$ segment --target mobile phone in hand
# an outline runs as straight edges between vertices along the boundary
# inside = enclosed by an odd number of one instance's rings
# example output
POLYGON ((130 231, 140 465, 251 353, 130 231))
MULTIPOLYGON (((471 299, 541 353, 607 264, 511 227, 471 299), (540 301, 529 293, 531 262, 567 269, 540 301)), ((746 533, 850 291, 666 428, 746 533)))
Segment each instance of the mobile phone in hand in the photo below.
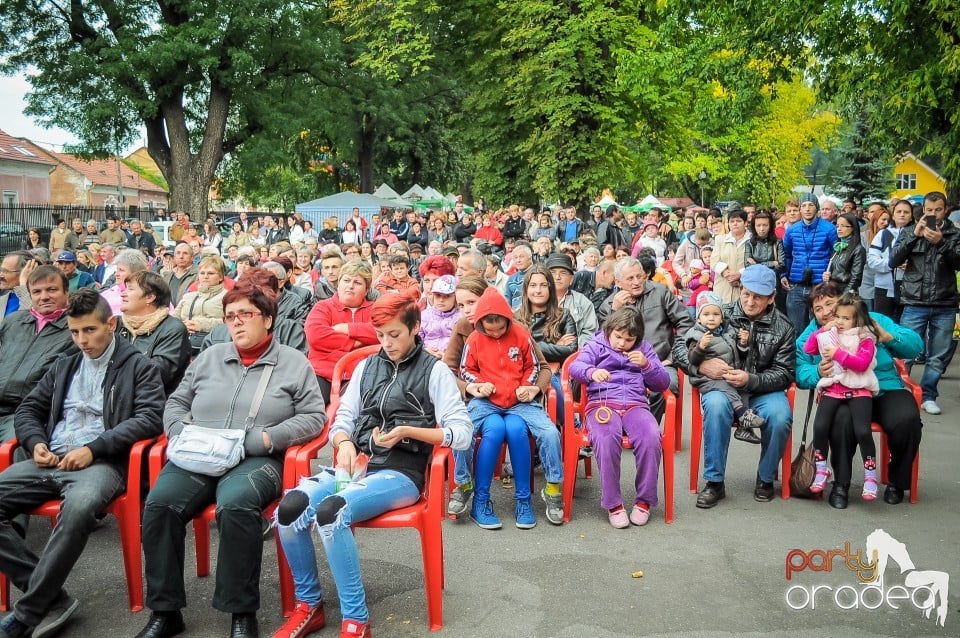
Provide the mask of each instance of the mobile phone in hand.
POLYGON ((935 216, 931 215, 924 216, 924 223, 926 227, 935 230, 937 222, 935 216))

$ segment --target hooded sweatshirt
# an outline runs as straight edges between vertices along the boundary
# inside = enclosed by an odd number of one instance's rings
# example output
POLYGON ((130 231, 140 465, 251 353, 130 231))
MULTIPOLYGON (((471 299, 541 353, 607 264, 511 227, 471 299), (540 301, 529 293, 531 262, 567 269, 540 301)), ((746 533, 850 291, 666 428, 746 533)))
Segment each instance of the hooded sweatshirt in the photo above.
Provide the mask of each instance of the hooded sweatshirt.
POLYGON ((504 297, 492 286, 485 290, 478 303, 475 314, 475 330, 467 339, 462 359, 460 376, 469 383, 492 382, 497 390, 488 398, 492 403, 503 408, 509 408, 517 404, 516 390, 521 386, 535 385, 539 372, 535 345, 529 332, 513 321, 513 314, 504 297), (497 315, 507 319, 507 328, 503 335, 496 339, 486 334, 482 323, 483 317, 497 315))

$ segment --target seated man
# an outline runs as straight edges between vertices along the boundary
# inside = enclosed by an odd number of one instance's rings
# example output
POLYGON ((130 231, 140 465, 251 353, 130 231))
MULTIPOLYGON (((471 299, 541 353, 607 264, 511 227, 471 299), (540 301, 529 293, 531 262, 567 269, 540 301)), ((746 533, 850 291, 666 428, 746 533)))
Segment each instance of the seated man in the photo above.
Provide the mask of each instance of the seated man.
POLYGON ((31 296, 32 309, 22 309, 8 316, 0 326, 0 411, 0 441, 6 441, 14 437, 14 414, 19 404, 42 377, 51 363, 61 354, 74 354, 77 348, 72 343, 64 314, 67 306, 69 284, 65 274, 53 266, 45 265, 34 269, 27 279, 26 286, 31 296))
POLYGON ((12 612, 0 621, 0 635, 7 637, 48 636, 60 629, 79 605, 62 587, 96 525, 96 516, 124 489, 129 450, 135 442, 161 433, 164 392, 159 370, 130 344, 114 335, 116 321, 107 303, 93 290, 83 289, 72 295, 65 314, 73 342, 83 351, 57 359, 17 409, 15 423, 18 440, 32 458, 15 463, 0 474, 0 568, 22 593, 12 612), (56 497, 63 499, 56 527, 39 558, 30 550, 10 522, 13 517, 56 497))
MULTIPOLYGON (((728 382, 732 386, 750 393, 750 407, 767 421, 761 433, 761 451, 754 493, 755 501, 770 502, 774 494, 773 480, 792 427, 792 414, 785 392, 792 382, 796 363, 795 332, 789 319, 774 307, 776 276, 767 266, 750 265, 742 271, 740 299, 724 306, 724 330, 736 333, 742 328, 750 332, 749 350, 741 369, 736 369, 716 358, 707 359, 698 367, 691 365, 683 340, 676 340, 672 351, 674 359, 686 372, 728 382)), ((704 474, 705 486, 698 495, 696 506, 703 509, 711 508, 725 497, 724 476, 734 414, 730 399, 720 391, 701 395, 703 416, 704 474)))

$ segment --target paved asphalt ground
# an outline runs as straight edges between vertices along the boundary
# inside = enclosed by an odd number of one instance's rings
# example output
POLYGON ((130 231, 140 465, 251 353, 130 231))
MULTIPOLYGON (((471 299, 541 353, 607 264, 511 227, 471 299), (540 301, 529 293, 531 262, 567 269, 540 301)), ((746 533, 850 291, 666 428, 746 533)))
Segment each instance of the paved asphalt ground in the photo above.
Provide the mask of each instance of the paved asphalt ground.
MULTIPOLYGON (((675 522, 667 526, 658 507, 646 528, 612 529, 599 506, 599 479, 578 479, 573 522, 558 528, 548 524, 538 504, 536 528, 524 532, 513 527, 513 493, 494 483, 494 506, 506 525, 499 531, 483 531, 468 521, 445 521, 446 580, 443 636, 459 637, 756 636, 960 636, 960 434, 960 364, 955 364, 941 383, 943 416, 924 416, 919 503, 894 506, 860 501, 856 465, 850 508, 837 512, 821 501, 776 498, 772 503, 756 503, 752 496, 758 447, 732 441, 728 465, 727 498, 711 511, 696 510, 695 496, 688 491, 689 451, 689 393, 684 401, 684 450, 677 455, 675 522), (817 591, 814 609, 793 610, 787 603, 787 589, 793 586, 791 603, 802 607, 812 586, 862 588, 841 557, 833 559, 831 572, 802 570, 787 582, 784 562, 789 551, 842 550, 848 540, 854 553, 865 545, 867 535, 880 527, 905 545, 917 570, 943 570, 951 576, 946 622, 942 628, 907 601, 892 601, 901 608, 840 610, 828 588, 817 591)), ((419 543, 413 530, 358 530, 357 534, 375 636, 428 636, 419 543)), ((82 603, 62 637, 134 636, 147 620, 147 612, 129 613, 115 521, 94 533, 89 545, 66 585, 82 603)), ((187 583, 189 606, 185 611, 187 636, 212 637, 229 635, 229 617, 210 608, 214 577, 196 578, 191 534, 187 534, 187 583)), ((274 542, 265 545, 260 624, 267 637, 281 624, 274 542)), ((322 583, 327 596, 328 627, 314 636, 336 636, 341 619, 335 590, 321 560, 322 583)), ((29 541, 39 551, 49 534, 49 523, 35 519, 29 541)), ((885 573, 885 590, 905 582, 892 560, 885 573)), ((624 457, 624 494, 632 498, 632 458, 624 457)), ((800 392, 794 433, 797 444, 807 395, 800 392)), ((849 588, 840 593, 840 604, 849 607, 853 599, 849 588)), ((875 607, 879 597, 869 592, 865 604, 875 607)))

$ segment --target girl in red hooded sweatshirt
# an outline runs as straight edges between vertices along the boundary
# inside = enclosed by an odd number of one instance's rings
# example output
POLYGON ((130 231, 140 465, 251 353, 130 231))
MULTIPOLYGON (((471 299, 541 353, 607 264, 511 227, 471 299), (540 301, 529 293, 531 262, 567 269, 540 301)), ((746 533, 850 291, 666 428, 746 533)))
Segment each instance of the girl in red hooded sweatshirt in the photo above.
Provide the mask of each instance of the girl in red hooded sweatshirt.
MULTIPOLYGON (((513 321, 513 313, 506 300, 494 287, 486 289, 478 302, 475 315, 475 330, 467 339, 462 357, 460 375, 467 383, 466 392, 471 398, 467 407, 472 421, 482 438, 477 450, 474 481, 475 489, 470 517, 483 529, 498 529, 502 524, 492 510, 489 492, 493 474, 503 442, 507 443, 515 474, 516 522, 518 528, 528 529, 536 525, 531 500, 530 469, 532 461, 527 437, 529 432, 536 439, 548 486, 559 492, 562 476, 559 432, 537 399, 539 388, 535 383, 540 370, 532 337, 527 330, 513 321)), ((553 524, 562 524, 562 506, 559 498, 552 498, 553 490, 543 492, 548 518, 553 524)))

